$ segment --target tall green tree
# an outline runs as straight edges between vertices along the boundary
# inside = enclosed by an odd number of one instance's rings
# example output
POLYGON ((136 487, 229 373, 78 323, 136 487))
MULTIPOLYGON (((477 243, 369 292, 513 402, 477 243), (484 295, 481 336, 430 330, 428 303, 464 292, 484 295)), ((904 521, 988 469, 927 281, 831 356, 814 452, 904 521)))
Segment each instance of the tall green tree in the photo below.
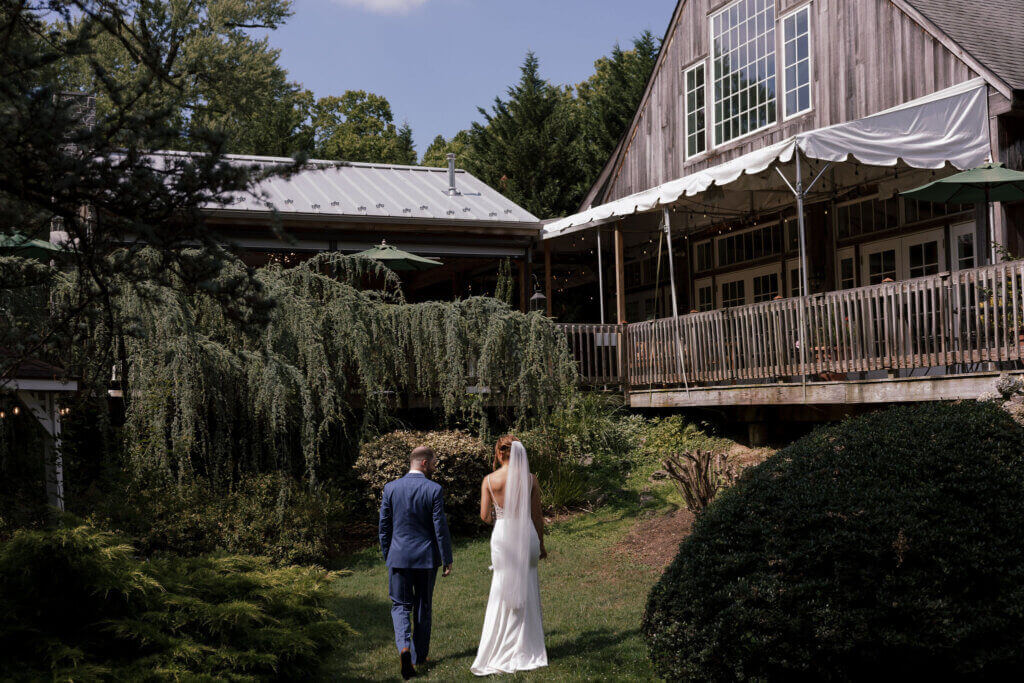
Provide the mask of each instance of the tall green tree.
POLYGON ((580 165, 580 199, 590 188, 633 119, 656 62, 660 48, 660 41, 646 30, 633 41, 633 50, 623 50, 617 43, 610 54, 595 61, 595 74, 577 86, 577 103, 580 109, 581 134, 578 139, 577 159, 580 165))
POLYGON ((456 156, 456 164, 461 167, 465 167, 468 162, 466 160, 471 152, 470 133, 465 129, 455 134, 450 140, 441 135, 436 136, 424 153, 420 162, 420 166, 431 167, 447 167, 447 154, 453 152, 456 156))
POLYGON ((564 214, 573 209, 578 185, 575 156, 579 129, 578 112, 569 89, 551 84, 541 77, 538 58, 530 51, 523 63, 519 82, 507 89, 507 99, 496 98, 491 111, 479 108, 485 123, 474 122, 470 135, 472 149, 470 169, 476 175, 537 216, 545 218, 564 214))
POLYGON ((318 99, 311 107, 310 124, 315 155, 320 158, 354 161, 413 165, 417 158, 413 143, 412 130, 406 123, 396 127, 390 104, 386 98, 377 94, 350 90, 339 96, 329 96, 318 99))
POLYGON ((137 104, 151 111, 163 110, 164 125, 182 130, 183 136, 171 142, 172 148, 195 149, 203 146, 195 131, 214 131, 225 138, 228 152, 285 155, 308 151, 309 141, 305 126, 312 97, 289 79, 279 60, 280 52, 270 47, 267 36, 255 37, 252 32, 278 29, 291 14, 291 0, 155 0, 131 2, 131 15, 123 22, 96 31, 96 19, 116 6, 114 0, 57 2, 63 6, 92 5, 88 12, 72 13, 72 21, 53 24, 69 39, 78 38, 90 44, 87 52, 62 61, 59 72, 64 90, 99 94, 97 105, 101 114, 113 112, 121 105, 122 93, 136 92, 146 85, 137 104), (168 77, 154 79, 151 70, 137 68, 142 56, 136 52, 138 40, 174 40, 176 48, 158 68, 168 77))
MULTIPOLYGON (((59 268, 16 256, 0 256, 0 381, 25 358, 40 358, 71 367, 78 361, 69 351, 84 334, 93 340, 84 352, 106 376, 95 378, 95 390, 104 392, 111 368, 135 326, 114 303, 126 286, 144 295, 172 277, 186 290, 206 292, 223 304, 222 314, 254 323, 266 318, 269 303, 259 283, 243 270, 227 281, 220 277, 224 264, 232 260, 216 233, 204 221, 206 207, 226 204, 231 195, 252 191, 253 171, 224 161, 227 137, 219 130, 208 129, 166 95, 190 90, 195 74, 178 61, 191 37, 180 32, 180 13, 191 7, 145 0, 49 0, 45 3, 7 2, 0 4, 0 227, 15 228, 31 237, 49 239, 53 228, 64 234, 65 249, 59 268), (62 94, 72 69, 92 85, 101 107, 93 118, 86 99, 62 94), (150 154, 184 139, 203 155, 155 158, 150 154), (123 60, 112 73, 108 58, 115 45, 123 60), (73 278, 73 288, 56 286, 73 278)), ((257 21, 258 15, 235 12, 233 21, 257 21)), ((266 18, 273 19, 279 6, 266 2, 266 18)))

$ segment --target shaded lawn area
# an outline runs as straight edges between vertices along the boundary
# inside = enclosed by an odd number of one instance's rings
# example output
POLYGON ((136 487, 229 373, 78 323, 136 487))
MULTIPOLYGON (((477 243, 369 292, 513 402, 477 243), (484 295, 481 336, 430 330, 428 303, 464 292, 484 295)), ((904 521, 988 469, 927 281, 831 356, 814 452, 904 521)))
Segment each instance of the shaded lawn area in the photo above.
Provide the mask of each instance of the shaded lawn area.
MULTIPOLYGON (((634 508, 604 508, 594 513, 578 516, 549 527, 548 558, 540 564, 541 596, 550 667, 510 678, 528 680, 655 680, 639 628, 646 596, 661 571, 637 563, 616 546, 638 520, 634 508)), ((452 576, 438 579, 434 602, 433 632, 430 656, 434 665, 417 680, 477 680, 468 670, 475 657, 491 580, 489 539, 485 538, 457 543, 452 576)), ((336 612, 359 633, 328 666, 327 675, 342 680, 399 680, 397 655, 393 639, 385 571, 376 549, 366 549, 351 556, 344 567, 353 573, 338 579, 336 612)))

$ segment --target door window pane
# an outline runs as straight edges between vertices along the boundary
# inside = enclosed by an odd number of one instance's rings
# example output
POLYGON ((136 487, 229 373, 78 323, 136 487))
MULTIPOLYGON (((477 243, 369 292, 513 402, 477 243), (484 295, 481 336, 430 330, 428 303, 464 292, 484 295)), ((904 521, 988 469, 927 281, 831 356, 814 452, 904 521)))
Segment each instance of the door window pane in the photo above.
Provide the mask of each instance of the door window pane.
POLYGON ((914 278, 934 274, 939 272, 938 253, 938 241, 931 241, 924 243, 911 246, 908 251, 909 261, 909 277, 914 278))
POLYGON ((745 282, 741 280, 731 282, 723 283, 722 288, 722 306, 726 308, 743 305, 745 302, 745 282))
POLYGON ((769 301, 775 298, 779 293, 779 279, 776 273, 765 274, 753 277, 753 299, 754 303, 769 301))
POLYGON ((853 257, 840 259, 839 285, 841 289, 849 289, 855 287, 855 270, 853 257))
POLYGON ((711 285, 699 287, 697 292, 698 302, 697 310, 701 312, 713 310, 713 291, 711 285))
POLYGON ((958 269, 969 269, 975 267, 974 250, 974 234, 966 234, 958 236, 956 245, 957 253, 957 265, 958 269))
POLYGON ((888 249, 869 254, 868 259, 868 266, 869 284, 878 284, 887 278, 894 280, 896 279, 896 249, 888 249))

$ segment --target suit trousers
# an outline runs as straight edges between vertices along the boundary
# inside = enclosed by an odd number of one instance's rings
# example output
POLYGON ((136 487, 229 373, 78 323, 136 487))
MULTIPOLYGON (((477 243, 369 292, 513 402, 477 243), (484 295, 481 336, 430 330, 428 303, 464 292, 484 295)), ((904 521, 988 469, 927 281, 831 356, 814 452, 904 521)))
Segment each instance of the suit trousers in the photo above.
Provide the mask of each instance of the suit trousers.
POLYGON ((420 664, 426 660, 429 652, 432 614, 432 598, 438 570, 434 568, 428 569, 392 568, 389 571, 389 596, 392 602, 392 615, 396 645, 400 652, 406 648, 410 649, 414 662, 420 664))

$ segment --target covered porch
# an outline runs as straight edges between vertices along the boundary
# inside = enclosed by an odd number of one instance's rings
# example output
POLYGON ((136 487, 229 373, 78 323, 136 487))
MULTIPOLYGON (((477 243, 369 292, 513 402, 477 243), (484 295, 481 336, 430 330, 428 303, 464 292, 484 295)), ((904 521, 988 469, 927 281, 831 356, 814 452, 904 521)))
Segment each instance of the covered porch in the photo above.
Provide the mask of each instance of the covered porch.
POLYGON ((641 193, 548 224, 544 231, 549 307, 558 312, 558 297, 590 290, 599 297, 588 318, 565 323, 564 329, 585 385, 624 388, 634 406, 666 406, 873 403, 975 396, 993 372, 1020 369, 1024 294, 1021 266, 1005 259, 1016 246, 1018 226, 1001 207, 926 205, 901 197, 899 193, 939 177, 981 164, 995 157, 984 83, 972 81, 864 119, 807 132, 641 193), (549 264, 571 262, 570 276, 549 264))

